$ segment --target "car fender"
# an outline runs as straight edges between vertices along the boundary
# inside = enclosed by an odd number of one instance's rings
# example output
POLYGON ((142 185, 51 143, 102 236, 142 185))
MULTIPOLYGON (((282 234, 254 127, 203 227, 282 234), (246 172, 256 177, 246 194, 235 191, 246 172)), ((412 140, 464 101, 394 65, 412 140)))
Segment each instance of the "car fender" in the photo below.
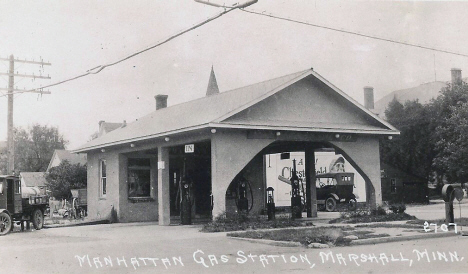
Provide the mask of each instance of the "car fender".
POLYGON ((329 197, 333 197, 336 201, 340 201, 339 197, 337 197, 339 196, 334 193, 330 193, 329 196, 329 197))
POLYGON ((0 209, 0 213, 1 213, 5 212, 7 214, 11 216, 11 215, 7 209, 0 209))

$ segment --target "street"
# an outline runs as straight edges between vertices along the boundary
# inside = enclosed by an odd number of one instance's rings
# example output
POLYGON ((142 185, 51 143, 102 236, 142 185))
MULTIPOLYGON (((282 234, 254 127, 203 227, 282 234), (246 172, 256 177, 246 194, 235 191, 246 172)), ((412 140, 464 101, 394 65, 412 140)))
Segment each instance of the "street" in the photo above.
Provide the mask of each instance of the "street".
POLYGON ((132 273, 164 272, 169 273, 218 273, 222 272, 241 273, 311 272, 322 273, 436 273, 465 273, 468 268, 468 237, 461 236, 390 243, 364 246, 338 247, 327 249, 308 249, 300 247, 279 247, 253 243, 227 238, 224 233, 211 234, 198 232, 199 226, 159 226, 155 223, 131 223, 127 224, 116 224, 46 229, 38 231, 16 232, 0 238, 0 262, 2 273, 132 273))

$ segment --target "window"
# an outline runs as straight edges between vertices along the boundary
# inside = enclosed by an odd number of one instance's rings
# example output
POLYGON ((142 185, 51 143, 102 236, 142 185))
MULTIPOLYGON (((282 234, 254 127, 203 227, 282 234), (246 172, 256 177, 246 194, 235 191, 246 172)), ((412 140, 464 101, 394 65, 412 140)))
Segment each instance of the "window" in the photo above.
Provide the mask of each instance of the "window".
POLYGON ((21 194, 21 185, 19 180, 15 180, 14 182, 15 190, 15 194, 21 194))
POLYGON ((3 194, 3 183, 4 182, 0 181, 0 194, 3 194))
POLYGON ((128 198, 140 198, 144 197, 149 198, 151 195, 151 188, 150 184, 151 180, 151 172, 150 159, 146 158, 128 158, 128 198))
POLYGON ((100 197, 105 197, 107 192, 107 178, 106 165, 106 161, 104 160, 100 160, 100 197))
POLYGON ((391 193, 397 193, 396 181, 397 180, 393 178, 392 180, 391 178, 391 193))

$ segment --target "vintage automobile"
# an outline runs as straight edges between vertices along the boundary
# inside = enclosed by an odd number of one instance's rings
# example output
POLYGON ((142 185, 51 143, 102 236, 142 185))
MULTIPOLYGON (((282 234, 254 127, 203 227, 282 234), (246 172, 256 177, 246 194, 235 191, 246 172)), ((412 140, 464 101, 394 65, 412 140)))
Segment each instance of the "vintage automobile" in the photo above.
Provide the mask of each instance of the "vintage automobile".
POLYGON ((316 174, 316 178, 318 186, 316 189, 317 193, 317 204, 323 211, 323 209, 329 212, 335 211, 338 204, 343 203, 347 205, 349 210, 356 210, 357 204, 356 197, 353 193, 354 183, 354 173, 344 172, 333 172, 329 173, 316 174))
POLYGON ((7 234, 13 229, 13 225, 15 222, 21 225, 22 229, 24 228, 24 222, 30 223, 31 222, 36 230, 42 229, 44 221, 44 213, 48 205, 48 197, 44 195, 40 195, 40 191, 38 188, 32 187, 21 186, 20 177, 13 175, 0 175, 0 236, 7 234))

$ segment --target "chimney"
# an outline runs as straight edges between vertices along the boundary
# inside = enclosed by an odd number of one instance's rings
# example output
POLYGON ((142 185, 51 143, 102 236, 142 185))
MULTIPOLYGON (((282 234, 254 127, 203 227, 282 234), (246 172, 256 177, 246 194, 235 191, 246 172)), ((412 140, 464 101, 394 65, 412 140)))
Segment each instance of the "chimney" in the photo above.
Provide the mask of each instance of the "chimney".
POLYGON ((451 71, 451 78, 452 86, 459 85, 462 83, 462 78, 461 69, 457 68, 452 68, 451 71))
POLYGON ((99 127, 101 127, 101 126, 105 121, 104 120, 100 120, 98 124, 99 124, 99 127))
POLYGON ((154 97, 156 101, 156 110, 157 110, 168 107, 167 106, 167 101, 168 95, 164 95, 160 94, 154 97))
POLYGON ((206 96, 209 96, 220 93, 219 92, 219 89, 217 83, 216 77, 214 71, 213 67, 212 65, 210 76, 206 93, 206 96))
POLYGON ((365 108, 369 109, 370 110, 374 109, 374 98, 373 87, 367 86, 365 86, 364 89, 364 104, 365 108))

